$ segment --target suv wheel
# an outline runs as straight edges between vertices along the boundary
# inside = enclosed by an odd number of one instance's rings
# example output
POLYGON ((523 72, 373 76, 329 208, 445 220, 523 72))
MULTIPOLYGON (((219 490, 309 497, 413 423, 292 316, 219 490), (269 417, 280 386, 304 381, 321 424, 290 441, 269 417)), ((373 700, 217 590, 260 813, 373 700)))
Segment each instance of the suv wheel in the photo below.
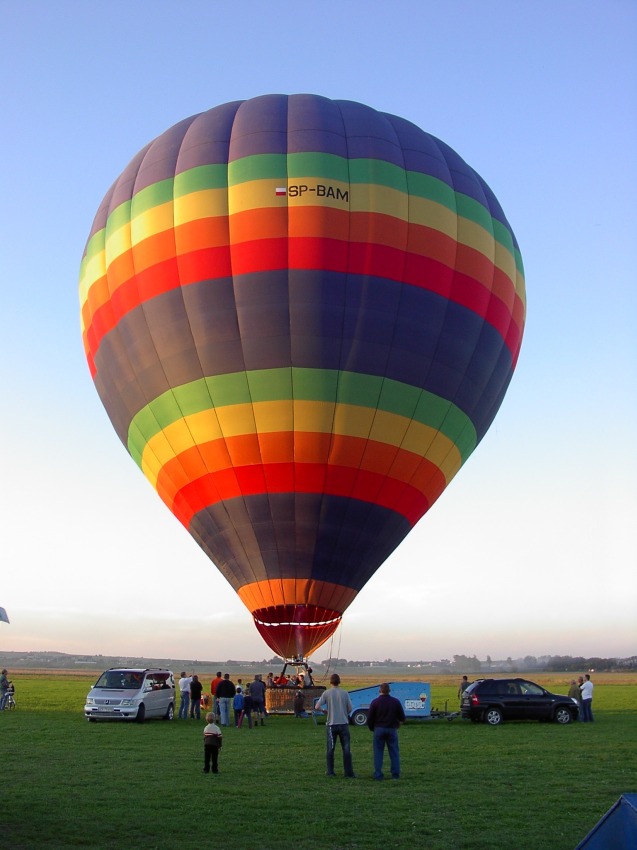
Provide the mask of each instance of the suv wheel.
POLYGON ((564 707, 558 707, 555 712, 554 719, 559 724, 565 725, 571 723, 573 718, 571 713, 568 708, 564 707))
POLYGON ((174 706, 171 702, 164 717, 165 720, 172 721, 174 717, 174 706))
POLYGON ((485 722, 489 725, 496 726, 501 724, 503 720, 503 716, 501 710, 497 708, 488 708, 484 714, 484 718, 485 722))

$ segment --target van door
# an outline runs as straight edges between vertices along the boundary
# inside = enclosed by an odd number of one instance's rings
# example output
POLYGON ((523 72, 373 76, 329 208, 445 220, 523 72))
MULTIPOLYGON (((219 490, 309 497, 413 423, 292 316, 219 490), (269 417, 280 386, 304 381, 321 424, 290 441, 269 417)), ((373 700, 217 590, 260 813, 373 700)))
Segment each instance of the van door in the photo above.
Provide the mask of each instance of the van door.
POLYGON ((165 671, 147 672, 144 683, 144 703, 146 707, 146 717, 163 717, 167 714, 170 704, 174 702, 174 687, 172 687, 171 676, 169 672, 165 671))

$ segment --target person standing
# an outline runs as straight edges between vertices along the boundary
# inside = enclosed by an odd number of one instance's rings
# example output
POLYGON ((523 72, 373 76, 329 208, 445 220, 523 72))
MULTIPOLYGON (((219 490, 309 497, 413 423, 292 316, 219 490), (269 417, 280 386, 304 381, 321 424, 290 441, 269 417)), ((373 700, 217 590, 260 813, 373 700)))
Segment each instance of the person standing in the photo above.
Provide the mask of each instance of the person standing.
POLYGON ((0 674, 0 710, 4 710, 7 700, 8 700, 11 683, 8 677, 8 671, 4 668, 0 674))
POLYGON ((204 764, 203 773, 209 773, 212 767, 212 773, 218 773, 218 758, 220 750, 222 746, 222 734, 220 729, 215 722, 215 715, 211 712, 207 712, 206 717, 207 724, 203 729, 204 741, 204 764))
POLYGON ((254 725, 257 726, 259 721, 261 726, 264 726, 265 704, 265 696, 266 688, 260 674, 255 674, 253 682, 249 684, 248 691, 252 701, 252 707, 255 713, 255 718, 254 725))
POLYGON ((464 675, 459 685, 458 690, 458 697, 461 702, 463 695, 469 685, 468 676, 464 675))
POLYGON ((582 722, 593 722, 592 704, 594 687, 589 674, 585 674, 583 682, 580 686, 581 700, 581 706, 582 722))
POLYGON ((241 718, 244 708, 244 698, 242 686, 237 686, 235 695, 233 699, 234 725, 239 728, 241 718))
POLYGON ((192 679, 192 677, 187 676, 186 672, 182 672, 178 684, 180 695, 180 703, 178 715, 178 719, 187 719, 188 717, 190 698, 190 686, 192 679))
POLYGON ((326 733, 326 775, 330 777, 335 776, 334 765, 335 744, 339 740, 342 748, 343 758, 344 775, 349 778, 354 778, 353 761, 350 746, 349 715, 354 710, 348 693, 340 688, 340 676, 334 672, 330 678, 330 689, 323 692, 316 704, 315 709, 327 714, 326 733))
POLYGON ((211 682, 210 691, 212 698, 212 704, 211 708, 218 720, 220 715, 219 710, 219 706, 216 699, 216 690, 220 682, 223 680, 222 674, 220 671, 215 674, 215 678, 211 682))
POLYGON ((293 700, 294 717, 299 718, 304 718, 309 717, 305 709, 305 697, 303 693, 302 689, 297 689, 295 693, 293 700))
POLYGON ((583 718, 582 702, 581 687, 584 681, 583 676, 579 676, 577 680, 578 695, 577 700, 578 698, 579 714, 579 721, 583 723, 584 717, 583 718))
POLYGON ((230 675, 225 673, 221 682, 217 685, 216 692, 216 698, 219 705, 220 722, 222 726, 230 726, 230 710, 236 691, 235 685, 230 679, 230 675))
POLYGON ((379 686, 379 696, 371 701, 368 713, 367 723, 368 727, 373 733, 374 780, 380 780, 384 778, 383 769, 384 750, 386 746, 389 755, 391 775, 392 779, 400 779, 400 761, 398 737, 398 727, 405 722, 405 714, 401 701, 390 695, 390 686, 387 682, 379 686))
POLYGON ((200 719, 200 706, 203 687, 196 674, 191 677, 192 679, 190 685, 190 718, 200 719))
POLYGON ((253 728, 252 714, 253 702, 249 692, 249 688, 244 694, 243 705, 243 709, 240 715, 238 725, 240 729, 245 718, 247 720, 249 730, 253 728))

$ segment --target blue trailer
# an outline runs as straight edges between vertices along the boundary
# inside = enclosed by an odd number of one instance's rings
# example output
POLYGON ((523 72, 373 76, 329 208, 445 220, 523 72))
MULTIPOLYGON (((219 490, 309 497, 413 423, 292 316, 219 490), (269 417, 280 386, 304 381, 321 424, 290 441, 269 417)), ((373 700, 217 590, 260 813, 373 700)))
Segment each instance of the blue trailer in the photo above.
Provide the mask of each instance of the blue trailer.
MULTIPOLYGON (((430 684, 422 682, 389 682, 391 695, 401 701, 407 719, 412 718, 424 719, 430 717, 431 713, 430 694, 430 684)), ((369 706, 372 700, 379 695, 379 685, 351 690, 349 694, 353 707, 350 719, 353 724, 359 726, 366 725, 369 706)))

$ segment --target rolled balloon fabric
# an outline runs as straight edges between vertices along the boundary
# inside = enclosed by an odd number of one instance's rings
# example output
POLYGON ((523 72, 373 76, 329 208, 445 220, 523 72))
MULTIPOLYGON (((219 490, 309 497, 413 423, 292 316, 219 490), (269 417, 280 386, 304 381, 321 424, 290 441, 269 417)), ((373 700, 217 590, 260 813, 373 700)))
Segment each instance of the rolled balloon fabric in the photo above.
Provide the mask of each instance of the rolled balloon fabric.
POLYGON ((221 105, 176 124, 139 152, 108 191, 96 215, 81 265, 80 299, 84 347, 95 385, 119 438, 163 500, 239 594, 268 646, 284 658, 306 658, 332 635, 356 594, 433 504, 487 431, 504 397, 518 357, 526 315, 522 261, 514 235, 490 187, 450 147, 406 120, 354 102, 300 94, 263 96, 221 105))

